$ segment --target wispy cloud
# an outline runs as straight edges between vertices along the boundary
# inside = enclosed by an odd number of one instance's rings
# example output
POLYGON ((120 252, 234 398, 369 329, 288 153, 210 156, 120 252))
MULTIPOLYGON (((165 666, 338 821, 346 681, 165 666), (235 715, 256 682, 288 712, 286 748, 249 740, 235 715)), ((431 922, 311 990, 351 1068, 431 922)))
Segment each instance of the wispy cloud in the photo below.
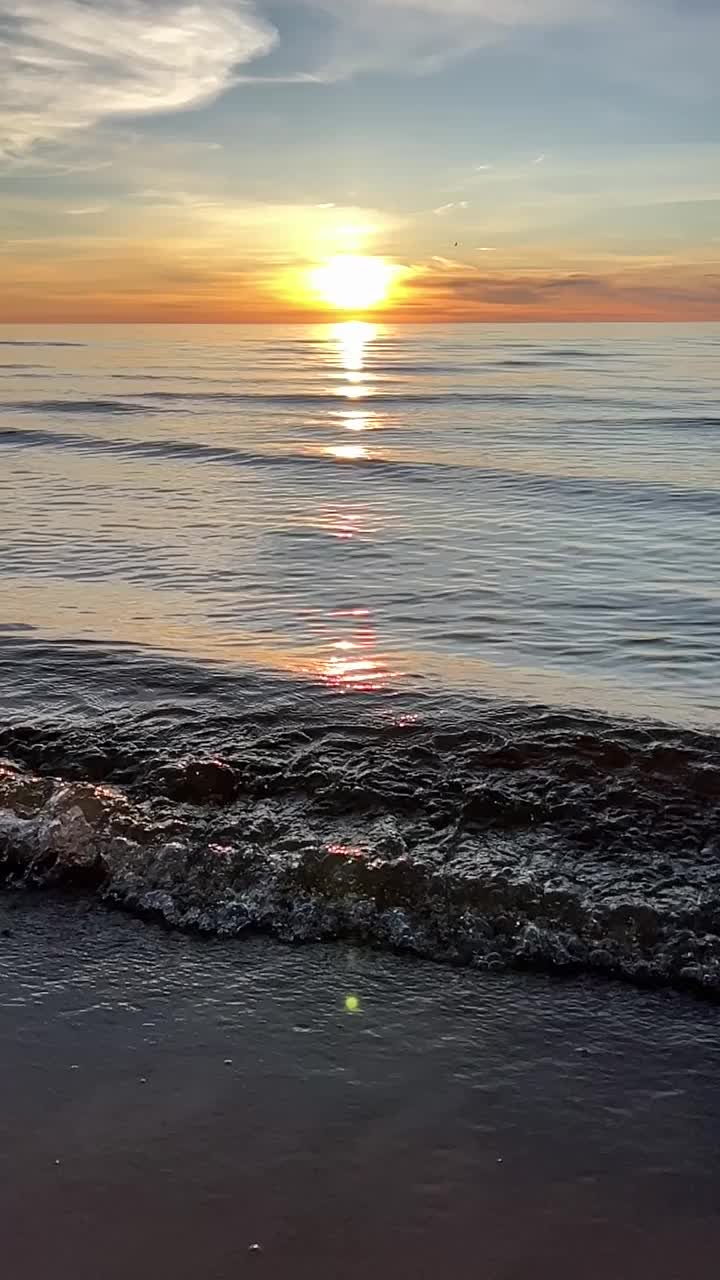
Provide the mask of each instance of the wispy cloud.
POLYGON ((76 217, 82 217, 102 214, 108 209, 107 204, 98 204, 89 206, 64 209, 65 216, 76 217))
POLYGON ((296 0, 296 6, 329 16, 336 24, 328 56, 318 69, 318 77, 339 78, 361 71, 394 69, 413 74, 430 72, 482 48, 504 40, 517 31, 567 24, 602 21, 605 17, 622 13, 626 0, 364 0, 361 5, 348 0, 296 0))
MULTIPOLYGON (((245 76, 241 71, 272 50, 284 35, 272 19, 275 9, 269 0, 0 0, 0 153, 21 153, 30 145, 112 117, 179 110, 208 100, 245 76)), ((564 14, 571 0, 405 0, 371 0, 360 8, 343 0, 296 0, 296 7, 320 15, 327 38, 311 67, 288 66, 279 76, 270 67, 264 80, 312 81, 336 78, 384 65, 409 69, 440 64, 457 52, 494 38, 499 30, 564 14)))
MULTIPOLYGON (((109 118, 180 110, 205 102, 238 83, 314 83, 340 80, 366 71, 423 74, 520 33, 568 24, 604 22, 616 35, 621 23, 647 35, 647 12, 672 13, 674 0, 638 0, 637 7, 624 0, 363 0, 362 5, 346 0, 215 0, 0 0, 0 154, 25 154, 31 144, 56 139, 109 118), (259 63, 278 46, 278 56, 259 63)), ((707 11, 711 18, 714 6, 708 0, 707 11)), ((476 165, 479 174, 492 166, 476 165)))
POLYGON ((177 110, 211 99, 231 83, 236 68, 268 53, 278 39, 276 29, 244 0, 114 0, 108 4, 98 0, 0 0, 0 151, 20 151, 36 141, 57 137, 66 131, 91 125, 107 117, 177 110))
POLYGON ((431 259, 432 263, 439 265, 441 268, 449 270, 463 270, 463 264, 455 260, 439 255, 433 255, 431 259))
POLYGON ((467 210, 469 206, 469 202, 463 199, 462 201, 450 202, 435 208, 433 211, 436 216, 444 216, 454 211, 458 210, 462 211, 467 210))

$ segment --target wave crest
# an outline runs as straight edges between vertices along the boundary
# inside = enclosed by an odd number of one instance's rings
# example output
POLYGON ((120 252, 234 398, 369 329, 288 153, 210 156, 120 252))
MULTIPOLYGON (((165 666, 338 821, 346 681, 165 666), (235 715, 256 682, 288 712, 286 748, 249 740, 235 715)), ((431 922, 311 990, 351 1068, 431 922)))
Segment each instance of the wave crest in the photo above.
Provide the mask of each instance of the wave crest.
MULTIPOLYGON (((599 971, 637 981, 687 984, 720 995, 720 837, 717 752, 698 735, 608 737, 575 732, 549 715, 535 739, 489 740, 478 733, 441 731, 362 741, 357 732, 345 741, 339 734, 275 736, 229 758, 141 753, 134 768, 102 748, 74 764, 75 780, 8 761, 0 769, 0 873, 6 881, 82 887, 125 909, 159 917, 172 926, 231 936, 257 928, 296 942, 342 937, 481 968, 516 966, 599 971), (125 784, 110 783, 120 772, 125 784)), ((25 736, 26 754, 62 755, 63 742, 38 730, 25 736)))

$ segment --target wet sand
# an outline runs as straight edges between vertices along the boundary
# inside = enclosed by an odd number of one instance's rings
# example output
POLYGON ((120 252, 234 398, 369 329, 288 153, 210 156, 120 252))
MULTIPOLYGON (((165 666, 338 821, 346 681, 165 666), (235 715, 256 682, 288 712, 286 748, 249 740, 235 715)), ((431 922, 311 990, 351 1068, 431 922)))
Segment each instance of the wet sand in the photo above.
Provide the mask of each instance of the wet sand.
POLYGON ((117 1280, 121 1277, 217 1280, 259 1276, 266 1280, 413 1280, 441 1276, 471 1280, 704 1280, 715 1273, 720 1243, 720 1014, 717 1007, 678 993, 638 991, 608 982, 472 973, 336 946, 285 947, 265 939, 203 942, 72 900, 5 892, 0 897, 0 1237, 7 1280, 117 1280))

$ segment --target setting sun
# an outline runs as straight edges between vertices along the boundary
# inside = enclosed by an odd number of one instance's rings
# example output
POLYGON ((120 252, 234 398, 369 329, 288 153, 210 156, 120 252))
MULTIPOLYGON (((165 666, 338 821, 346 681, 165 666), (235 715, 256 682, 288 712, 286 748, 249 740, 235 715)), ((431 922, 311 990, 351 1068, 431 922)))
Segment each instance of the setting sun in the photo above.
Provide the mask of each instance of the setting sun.
POLYGON ((363 311, 382 305, 388 298, 400 268, 379 257, 352 255, 338 255, 312 271, 310 278, 312 290, 327 303, 342 310, 363 311))

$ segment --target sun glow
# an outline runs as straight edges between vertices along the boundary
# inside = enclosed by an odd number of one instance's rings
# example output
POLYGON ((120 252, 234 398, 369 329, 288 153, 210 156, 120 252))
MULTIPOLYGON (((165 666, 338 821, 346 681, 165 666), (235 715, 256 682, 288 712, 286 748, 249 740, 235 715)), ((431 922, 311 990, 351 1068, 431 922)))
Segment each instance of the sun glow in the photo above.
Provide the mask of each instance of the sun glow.
POLYGON ((330 305, 341 310, 360 312, 374 309, 388 301, 394 283, 402 269, 379 257, 346 254, 333 257, 310 272, 310 283, 312 291, 330 305))

